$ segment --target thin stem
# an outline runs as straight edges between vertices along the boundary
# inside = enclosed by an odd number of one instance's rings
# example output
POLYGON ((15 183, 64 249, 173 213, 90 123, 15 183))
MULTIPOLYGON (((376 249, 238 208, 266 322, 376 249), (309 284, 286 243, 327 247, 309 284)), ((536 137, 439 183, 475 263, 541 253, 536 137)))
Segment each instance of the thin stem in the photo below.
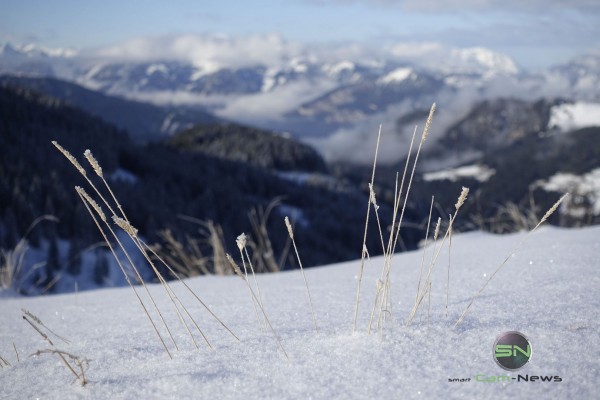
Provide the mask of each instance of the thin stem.
MULTIPOLYGON (((134 292, 140 304, 158 336, 160 341, 169 357, 173 358, 166 345, 156 325, 152 319, 147 309, 138 292, 135 288, 130 279, 128 274, 125 269, 100 224, 90 208, 87 202, 82 195, 78 193, 87 210, 91 216, 113 255, 127 282, 134 292)), ((143 286, 147 291, 155 307, 157 308, 144 282, 128 254, 112 229, 108 224, 107 225, 109 230, 113 235, 126 255, 127 258, 135 271, 140 278, 143 286)))
MULTIPOLYGON (((358 285, 356 294, 355 311, 354 313, 353 328, 352 332, 355 334, 358 315, 358 310, 360 298, 361 285, 364 269, 365 253, 369 219, 371 203, 369 196, 366 218, 361 256, 360 269, 358 279, 358 285)), ((377 140, 373 165, 371 181, 371 185, 374 185, 374 180, 376 167, 382 127, 380 124, 377 140)))
POLYGON ((531 235, 537 230, 558 207, 562 202, 570 193, 567 193, 561 197, 546 213, 534 228, 527 233, 517 244, 511 251, 510 253, 489 277, 484 284, 479 290, 473 297, 469 303, 465 310, 456 322, 454 328, 458 327, 462 322, 474 302, 480 295, 484 290, 493 278, 504 266, 508 261, 516 252, 531 235))

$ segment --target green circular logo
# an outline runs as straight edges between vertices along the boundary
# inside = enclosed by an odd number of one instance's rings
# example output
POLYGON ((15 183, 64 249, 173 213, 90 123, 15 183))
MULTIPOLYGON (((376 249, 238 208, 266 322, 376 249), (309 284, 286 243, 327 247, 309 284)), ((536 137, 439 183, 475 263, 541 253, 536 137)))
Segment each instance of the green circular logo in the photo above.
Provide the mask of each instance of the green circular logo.
POLYGON ((493 351, 493 357, 497 364, 505 370, 514 371, 521 369, 530 361, 532 354, 532 347, 530 342, 522 333, 515 331, 508 332, 505 332, 499 335, 494 344, 493 351))

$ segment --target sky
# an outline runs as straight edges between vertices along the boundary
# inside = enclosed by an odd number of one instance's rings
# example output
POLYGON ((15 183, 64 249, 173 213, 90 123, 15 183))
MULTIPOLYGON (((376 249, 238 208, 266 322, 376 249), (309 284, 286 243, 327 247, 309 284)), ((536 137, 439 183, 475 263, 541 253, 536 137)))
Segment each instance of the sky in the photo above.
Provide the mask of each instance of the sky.
POLYGON ((76 49, 103 48, 137 38, 185 34, 221 34, 236 37, 277 33, 290 42, 309 44, 359 43, 373 48, 400 43, 434 43, 451 47, 485 47, 508 55, 525 67, 536 68, 563 62, 577 55, 600 49, 600 0, 361 0, 253 0, 249 1, 155 0, 56 0, 24 0, 14 1, 0 0, 0 43, 26 44, 32 43, 48 47, 68 47, 76 49))

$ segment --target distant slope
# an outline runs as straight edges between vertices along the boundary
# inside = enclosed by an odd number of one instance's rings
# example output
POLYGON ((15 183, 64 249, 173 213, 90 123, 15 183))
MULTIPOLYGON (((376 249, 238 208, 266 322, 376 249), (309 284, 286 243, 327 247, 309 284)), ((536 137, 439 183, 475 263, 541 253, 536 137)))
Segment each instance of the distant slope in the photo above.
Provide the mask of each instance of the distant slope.
MULTIPOLYGON (((323 163, 314 151, 291 140, 274 137, 269 139, 261 132, 263 143, 275 143, 285 139, 286 145, 282 147, 266 145, 255 159, 276 160, 269 167, 287 168, 287 174, 240 159, 235 160, 206 152, 186 151, 158 142, 143 145, 132 142, 122 131, 60 100, 26 89, 0 87, 0 144, 3 154, 0 158, 0 248, 11 249, 33 220, 44 214, 56 215, 61 222, 42 226, 30 236, 32 246, 64 240, 72 243, 55 253, 52 269, 47 268, 46 283, 59 273, 67 273, 69 262, 67 250, 77 242, 80 249, 98 241, 100 237, 73 190, 74 186, 86 184, 74 168, 51 144, 55 139, 82 161, 83 149, 90 148, 101 163, 113 189, 127 213, 129 219, 150 243, 160 241, 158 230, 169 229, 181 240, 187 235, 198 237, 199 226, 177 217, 182 214, 222 226, 225 246, 235 246, 235 239, 241 232, 252 233, 253 227, 248 217, 251 211, 266 207, 274 199, 279 198, 281 202, 266 223, 276 256, 282 253, 288 239, 282 217, 289 216, 296 224, 297 246, 312 249, 301 258, 305 267, 359 257, 367 195, 356 187, 323 174, 323 163), (298 148, 306 153, 289 164, 279 164, 288 151, 293 155, 298 148)), ((256 139, 242 135, 235 140, 240 147, 252 148, 256 139)), ((377 251, 377 239, 374 235, 368 245, 377 251)), ((212 247, 202 248, 203 254, 211 256, 212 247)), ((384 205, 380 211, 383 216, 391 213, 384 205)), ((285 268, 292 268, 294 264, 287 262, 285 268)))
POLYGON ((167 140, 168 145, 181 150, 212 155, 224 159, 246 163, 261 167, 274 169, 282 171, 297 170, 308 172, 326 172, 325 162, 315 149, 290 138, 283 137, 264 130, 233 124, 217 124, 211 125, 197 126, 178 134, 167 140))
POLYGON ((52 78, 30 78, 4 75, 0 79, 0 86, 24 87, 63 100, 128 132, 132 139, 139 141, 155 140, 197 124, 217 123, 220 119, 198 108, 158 106, 107 95, 87 89, 72 83, 52 78))

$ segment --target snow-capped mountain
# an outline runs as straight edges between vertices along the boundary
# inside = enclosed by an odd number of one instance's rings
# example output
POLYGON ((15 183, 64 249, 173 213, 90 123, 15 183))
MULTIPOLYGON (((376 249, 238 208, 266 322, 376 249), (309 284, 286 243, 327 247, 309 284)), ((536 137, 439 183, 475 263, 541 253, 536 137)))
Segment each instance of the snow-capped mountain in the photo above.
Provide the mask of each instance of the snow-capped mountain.
MULTIPOLYGON (((434 101, 438 103, 437 127, 443 132, 466 115, 478 102, 500 98, 514 98, 530 101, 562 98, 566 100, 596 102, 600 99, 600 53, 592 53, 547 70, 530 72, 522 69, 508 56, 483 48, 445 48, 439 45, 420 46, 398 45, 373 49, 357 45, 311 47, 286 41, 277 35, 238 37, 182 35, 166 37, 137 39, 107 48, 81 51, 44 49, 6 44, 0 48, 0 74, 58 78, 110 95, 162 105, 200 106, 222 118, 272 129, 289 131, 298 137, 323 139, 319 144, 325 153, 340 140, 351 141, 353 132, 369 129, 382 123, 397 128, 399 138, 405 138, 414 127, 414 116, 421 116, 434 101), (397 120, 407 122, 396 127, 397 120), (326 141, 333 137, 333 144, 326 141)), ((355 135, 362 142, 364 137, 355 135)))
MULTIPOLYGON (((312 50, 307 48, 295 49, 293 45, 271 37, 262 38, 264 42, 276 48, 263 57, 257 56, 245 57, 240 46, 261 47, 264 43, 242 42, 220 38, 195 38, 177 37, 161 47, 163 55, 154 51, 155 44, 134 42, 127 46, 80 53, 67 49, 45 49, 32 46, 14 46, 8 43, 0 47, 0 73, 48 76, 75 82, 89 88, 109 93, 134 97, 150 93, 155 94, 154 102, 166 101, 165 93, 185 93, 212 96, 254 94, 272 92, 281 87, 300 82, 311 84, 326 81, 335 88, 367 82, 376 82, 387 84, 403 79, 402 74, 412 67, 417 67, 446 75, 476 75, 480 77, 502 74, 516 75, 520 70, 509 57, 482 48, 452 49, 444 52, 444 63, 432 63, 429 58, 408 59, 391 51, 368 55, 363 51, 356 51, 352 54, 331 54, 320 49, 312 50), (190 54, 182 57, 180 48, 189 49, 190 54), (235 50, 243 54, 233 56, 235 50)), ((316 91, 315 98, 325 93, 316 91)))
POLYGON ((31 44, 19 46, 8 43, 0 44, 0 57, 4 58, 8 58, 12 57, 17 58, 29 58, 31 59, 41 57, 68 58, 74 57, 77 53, 75 50, 67 48, 53 48, 41 47, 31 44))

